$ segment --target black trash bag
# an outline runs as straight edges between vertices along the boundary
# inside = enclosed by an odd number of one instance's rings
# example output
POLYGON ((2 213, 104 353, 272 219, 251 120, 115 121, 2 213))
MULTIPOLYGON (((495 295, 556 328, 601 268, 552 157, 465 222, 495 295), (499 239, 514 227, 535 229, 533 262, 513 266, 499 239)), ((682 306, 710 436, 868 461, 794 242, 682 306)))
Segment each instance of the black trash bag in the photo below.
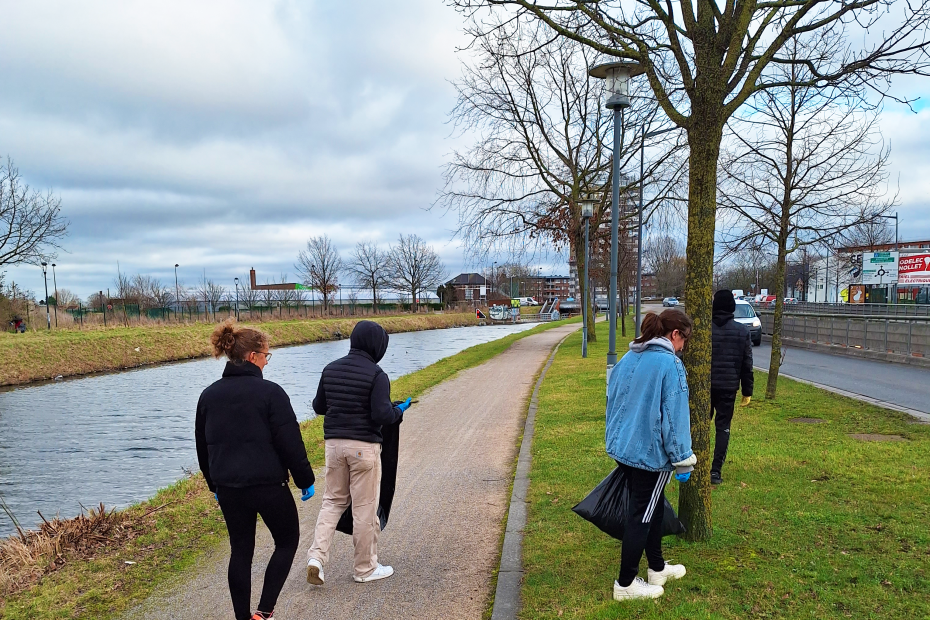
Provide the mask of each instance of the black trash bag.
MULTIPOLYGON (((628 504, 629 487, 622 468, 618 467, 581 501, 572 510, 607 534, 619 540, 623 540, 628 504)), ((674 510, 666 498, 664 498, 664 512, 662 536, 679 535, 686 531, 684 524, 679 520, 674 510)))
MULTIPOLYGON (((399 428, 403 418, 395 423, 382 427, 382 450, 381 455, 382 473, 379 504, 377 512, 380 522, 380 527, 383 532, 388 521, 396 489, 396 480, 399 452, 399 428)), ((336 530, 352 536, 354 528, 353 524, 352 507, 351 502, 339 519, 336 530)))

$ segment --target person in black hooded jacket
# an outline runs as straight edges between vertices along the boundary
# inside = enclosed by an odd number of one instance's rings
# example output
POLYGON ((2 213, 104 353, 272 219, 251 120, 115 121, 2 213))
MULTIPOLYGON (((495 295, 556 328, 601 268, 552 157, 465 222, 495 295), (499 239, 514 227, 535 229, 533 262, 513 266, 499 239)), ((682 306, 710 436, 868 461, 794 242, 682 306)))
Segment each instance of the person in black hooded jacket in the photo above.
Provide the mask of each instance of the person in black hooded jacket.
POLYGON ((712 313, 711 415, 715 422, 716 436, 713 461, 711 467, 711 484, 722 484, 722 468, 726 458, 730 437, 730 429, 734 411, 737 392, 741 385, 743 398, 742 406, 749 405, 754 386, 752 345, 749 329, 734 320, 735 298, 730 290, 719 290, 714 295, 712 313))
POLYGON ((258 330, 236 327, 234 320, 229 319, 214 330, 211 340, 216 358, 226 356, 228 360, 222 378, 205 389, 198 402, 195 423, 196 448, 200 468, 210 490, 215 493, 228 528, 231 548, 228 579, 236 620, 263 620, 273 617, 274 606, 287 577, 299 544, 299 524, 295 502, 288 485, 288 471, 301 491, 304 502, 312 496, 315 477, 308 460, 296 417, 287 395, 280 386, 263 378, 263 369, 271 356, 268 336, 258 330), (259 513, 273 536, 275 549, 267 565, 261 598, 255 615, 250 613, 251 567, 254 549, 257 517, 259 513))
POLYGON ((354 578, 356 582, 366 582, 391 577, 394 568, 378 563, 377 544, 381 527, 377 512, 382 472, 381 453, 383 439, 382 426, 396 423, 410 404, 410 399, 396 406, 391 402, 389 378, 378 365, 388 348, 389 336, 380 325, 371 321, 360 321, 352 331, 348 355, 332 362, 324 368, 313 404, 314 412, 324 417, 323 427, 325 444, 326 482, 322 505, 315 528, 313 543, 308 552, 307 582, 316 585, 324 584, 323 568, 328 560, 330 546, 340 518, 351 502, 353 521, 353 542, 355 551, 354 578))

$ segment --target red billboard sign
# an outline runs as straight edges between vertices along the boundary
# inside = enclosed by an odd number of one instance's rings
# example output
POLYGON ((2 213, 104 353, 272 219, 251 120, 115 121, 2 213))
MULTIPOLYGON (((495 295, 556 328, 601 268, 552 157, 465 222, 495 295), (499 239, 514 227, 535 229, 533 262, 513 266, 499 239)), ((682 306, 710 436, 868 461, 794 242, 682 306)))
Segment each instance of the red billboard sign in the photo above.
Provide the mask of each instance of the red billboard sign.
POLYGON ((917 254, 913 255, 904 255, 900 256, 899 262, 898 283, 908 285, 930 285, 930 254, 917 254))

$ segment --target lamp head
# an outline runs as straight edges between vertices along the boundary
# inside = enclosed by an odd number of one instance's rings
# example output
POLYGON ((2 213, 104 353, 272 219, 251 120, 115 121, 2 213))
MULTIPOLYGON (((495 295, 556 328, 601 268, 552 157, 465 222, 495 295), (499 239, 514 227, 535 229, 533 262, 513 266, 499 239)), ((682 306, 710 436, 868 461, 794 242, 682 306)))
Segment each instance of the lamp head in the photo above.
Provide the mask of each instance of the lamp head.
POLYGON ((629 90, 629 79, 645 72, 644 68, 638 63, 626 61, 599 64, 589 69, 589 75, 606 81, 605 87, 608 93, 608 100, 606 104, 607 109, 625 108, 630 107, 629 90))
POLYGON ((581 209, 582 218, 587 219, 593 217, 594 207, 596 200, 590 197, 586 197, 581 199, 578 201, 581 209))

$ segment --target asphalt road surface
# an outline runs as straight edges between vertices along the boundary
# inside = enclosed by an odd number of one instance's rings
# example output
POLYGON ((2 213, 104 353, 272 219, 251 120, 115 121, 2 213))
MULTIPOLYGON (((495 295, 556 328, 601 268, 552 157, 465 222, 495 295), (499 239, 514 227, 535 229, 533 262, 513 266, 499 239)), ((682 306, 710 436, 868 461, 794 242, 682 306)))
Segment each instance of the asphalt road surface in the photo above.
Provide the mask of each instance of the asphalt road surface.
MULTIPOLYGON (((930 369, 902 364, 837 355, 789 347, 780 371, 787 375, 903 406, 930 414, 930 369)), ((772 350, 767 342, 758 347, 754 347, 754 364, 761 368, 768 369, 772 350)), ((757 386, 757 390, 764 393, 764 386, 757 386)))
MULTIPOLYGON (((379 561, 396 569, 393 577, 364 585, 353 582, 351 537, 336 532, 329 564, 324 568, 326 583, 319 587, 306 584, 306 557, 323 493, 323 481, 318 479, 316 496, 306 503, 297 502, 301 521, 301 544, 275 611, 277 620, 312 619, 480 619, 489 605, 492 573, 497 567, 503 522, 510 500, 510 487, 529 397, 535 378, 554 346, 580 324, 562 326, 520 340, 502 354, 480 366, 465 371, 425 393, 406 415, 402 428, 397 489, 389 523, 379 540, 379 561)), ((227 542, 208 553, 190 569, 123 617, 127 619, 156 618, 228 619, 232 617, 226 574, 229 550, 227 542)), ((260 524, 252 575, 253 610, 258 600, 264 571, 273 547, 267 530, 260 524)), ((314 462, 314 469, 321 477, 324 463, 314 462)))

